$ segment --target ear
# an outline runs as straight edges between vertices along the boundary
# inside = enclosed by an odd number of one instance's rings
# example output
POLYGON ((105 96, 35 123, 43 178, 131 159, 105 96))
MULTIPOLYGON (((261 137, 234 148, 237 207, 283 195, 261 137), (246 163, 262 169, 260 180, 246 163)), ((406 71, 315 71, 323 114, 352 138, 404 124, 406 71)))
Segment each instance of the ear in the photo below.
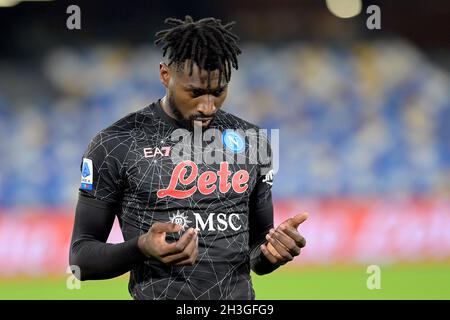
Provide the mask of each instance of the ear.
POLYGON ((171 76, 171 71, 169 67, 164 62, 160 62, 159 68, 160 70, 160 80, 164 87, 168 87, 171 76))

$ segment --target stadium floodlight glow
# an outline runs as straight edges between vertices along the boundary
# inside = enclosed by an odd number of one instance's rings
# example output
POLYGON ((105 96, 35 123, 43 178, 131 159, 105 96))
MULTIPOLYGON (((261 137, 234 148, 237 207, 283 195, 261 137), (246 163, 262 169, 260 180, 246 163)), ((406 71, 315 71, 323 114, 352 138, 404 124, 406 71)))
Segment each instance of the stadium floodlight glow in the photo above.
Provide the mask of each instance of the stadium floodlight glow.
POLYGON ((22 0, 0 0, 0 7, 11 7, 16 5, 22 0))
POLYGON ((52 0, 0 0, 0 7, 12 7, 20 3, 20 2, 31 1, 36 1, 34 2, 41 1, 54 1, 52 0))
POLYGON ((340 18, 349 18, 353 17, 357 15, 361 12, 362 8, 362 1, 360 0, 326 0, 326 3, 327 7, 331 13, 340 18))

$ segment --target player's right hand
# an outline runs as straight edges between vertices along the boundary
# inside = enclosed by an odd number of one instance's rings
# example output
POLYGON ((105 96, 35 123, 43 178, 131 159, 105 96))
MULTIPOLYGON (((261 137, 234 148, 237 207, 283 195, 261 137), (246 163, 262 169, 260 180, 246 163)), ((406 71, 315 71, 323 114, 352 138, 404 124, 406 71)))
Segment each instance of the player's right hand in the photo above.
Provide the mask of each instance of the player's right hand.
POLYGON ((181 237, 178 241, 171 243, 166 243, 166 233, 180 232, 181 226, 174 223, 167 223, 155 222, 146 234, 140 236, 138 243, 140 250, 148 257, 152 257, 168 265, 183 266, 192 266, 196 261, 198 254, 198 238, 197 231, 190 227, 181 237))

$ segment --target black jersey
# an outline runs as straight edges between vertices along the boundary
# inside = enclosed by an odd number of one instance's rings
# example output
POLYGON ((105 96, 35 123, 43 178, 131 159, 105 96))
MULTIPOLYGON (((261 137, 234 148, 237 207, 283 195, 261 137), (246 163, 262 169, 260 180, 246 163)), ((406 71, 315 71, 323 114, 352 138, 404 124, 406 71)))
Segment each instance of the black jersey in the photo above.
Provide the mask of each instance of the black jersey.
POLYGON ((153 222, 173 222, 182 225, 181 233, 167 234, 167 242, 176 241, 189 226, 198 229, 199 254, 195 265, 179 267, 166 265, 155 259, 147 258, 131 269, 129 290, 134 299, 251 299, 255 297, 250 276, 251 261, 260 259, 259 245, 264 241, 264 236, 273 225, 273 214, 271 194, 272 176, 270 169, 270 148, 258 152, 267 142, 262 140, 257 127, 220 109, 199 142, 194 133, 183 129, 163 111, 159 101, 139 111, 128 115, 96 135, 83 156, 81 170, 82 174, 81 197, 90 198, 106 203, 116 210, 125 242, 147 232, 153 222))

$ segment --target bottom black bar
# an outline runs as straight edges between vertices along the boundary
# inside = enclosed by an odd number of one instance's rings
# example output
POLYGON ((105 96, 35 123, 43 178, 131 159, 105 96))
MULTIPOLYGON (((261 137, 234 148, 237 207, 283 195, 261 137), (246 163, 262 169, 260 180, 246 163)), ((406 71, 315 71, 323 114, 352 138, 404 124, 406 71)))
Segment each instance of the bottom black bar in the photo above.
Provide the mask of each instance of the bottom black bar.
POLYGON ((10 308, 16 317, 23 312, 32 311, 34 316, 43 315, 47 319, 49 315, 58 317, 70 315, 78 316, 82 319, 105 319, 110 316, 116 319, 123 316, 126 320, 132 319, 137 313, 148 319, 168 320, 173 319, 304 319, 305 315, 309 314, 319 319, 326 316, 336 317, 341 315, 347 318, 354 316, 363 319, 373 316, 416 315, 421 311, 438 313, 440 308, 444 312, 448 312, 450 305, 450 300, 429 301, 419 300, 273 300, 241 301, 110 301, 101 301, 97 300, 81 301, 18 300, 0 301, 0 307, 4 313, 10 308))

